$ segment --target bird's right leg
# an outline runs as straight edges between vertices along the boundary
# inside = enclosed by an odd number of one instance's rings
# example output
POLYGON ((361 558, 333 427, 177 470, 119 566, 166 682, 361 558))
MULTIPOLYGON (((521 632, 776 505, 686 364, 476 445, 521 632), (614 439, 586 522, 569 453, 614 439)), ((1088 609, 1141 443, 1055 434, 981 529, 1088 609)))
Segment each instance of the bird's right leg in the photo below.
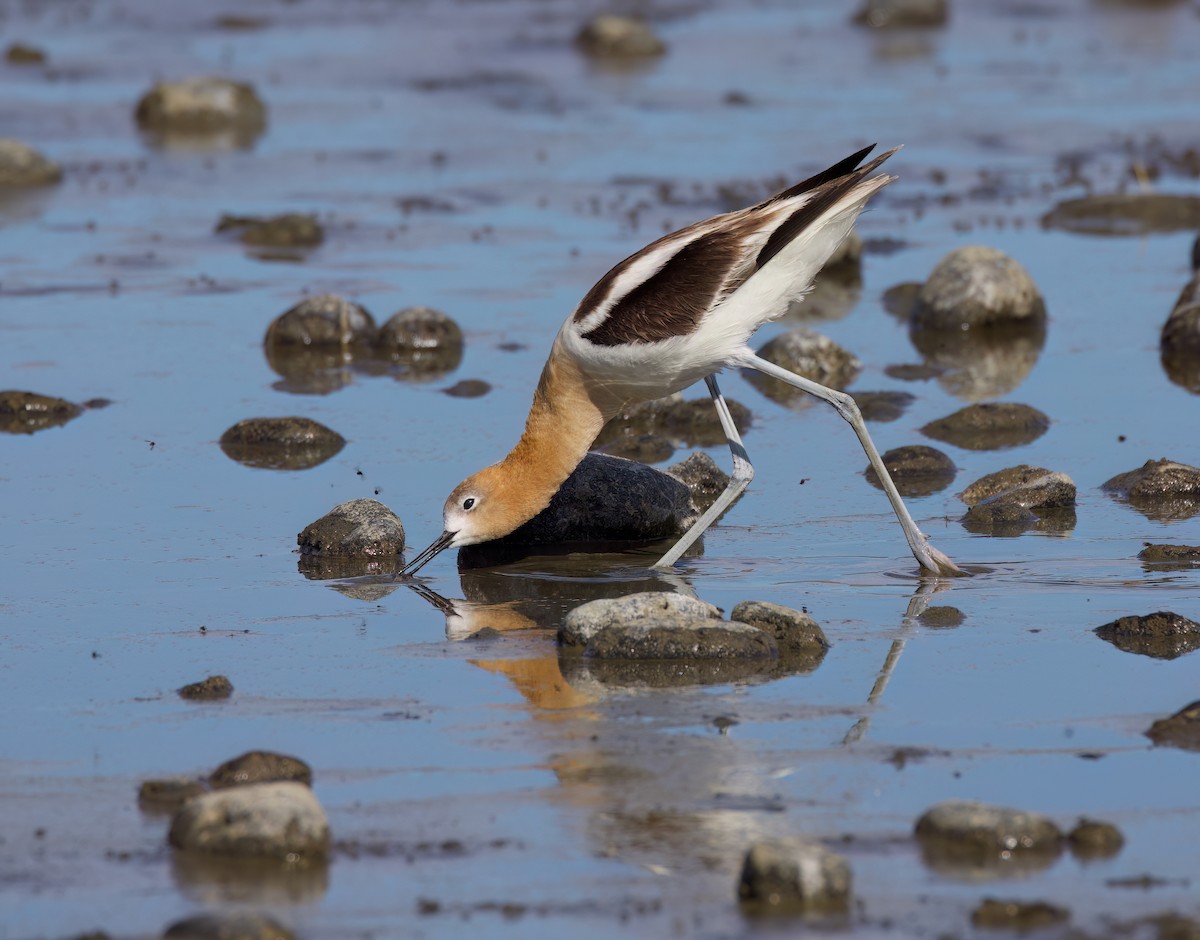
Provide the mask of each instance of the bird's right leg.
POLYGON ((705 380, 731 451, 733 462, 733 470, 730 482, 714 502, 663 557, 658 560, 653 567, 664 568, 672 566, 682 555, 728 507, 736 500, 753 478, 754 471, 728 407, 720 391, 714 376, 710 375, 705 380))

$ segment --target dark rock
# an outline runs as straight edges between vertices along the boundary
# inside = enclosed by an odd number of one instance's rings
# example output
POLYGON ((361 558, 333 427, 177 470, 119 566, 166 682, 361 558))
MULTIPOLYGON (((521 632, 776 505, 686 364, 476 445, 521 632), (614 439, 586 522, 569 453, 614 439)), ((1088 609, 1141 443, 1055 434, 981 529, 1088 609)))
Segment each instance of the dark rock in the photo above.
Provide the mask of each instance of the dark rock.
MULTIPOLYGON (((665 437, 677 446, 700 447, 720 445, 727 441, 711 398, 684 400, 680 394, 674 395, 631 406, 613 417, 605 426, 597 438, 596 445, 604 445, 625 436, 651 434, 665 437)), ((741 435, 751 427, 752 415, 748 408, 733 399, 725 399, 735 426, 741 435)))
POLYGON ((18 140, 10 138, 0 138, 0 188, 38 187, 58 183, 62 178, 61 168, 38 152, 18 140))
POLYGON ((972 912, 971 919, 972 926, 991 929, 1001 929, 1022 932, 1051 926, 1067 922, 1070 918, 1069 910, 1041 901, 1021 901, 987 898, 972 912))
POLYGON ((309 418, 295 416, 278 418, 251 418, 239 422, 225 431, 219 442, 224 454, 238 462, 255 468, 301 470, 317 466, 340 452, 345 445, 345 439, 334 431, 309 418))
POLYGON ((902 416, 904 412, 916 397, 910 393, 901 391, 880 391, 878 392, 855 392, 853 397, 865 421, 884 423, 894 421, 902 416))
POLYGON ((491 391, 492 386, 485 381, 476 379, 467 379, 459 381, 452 386, 442 390, 448 397, 463 398, 476 398, 484 396, 491 391))
POLYGON ((692 501, 698 511, 702 513, 707 510, 727 487, 731 479, 729 475, 723 472, 709 455, 703 452, 695 452, 684 460, 668 467, 665 472, 686 485, 690 489, 692 501))
POLYGON ((174 813, 188 799, 206 792, 208 788, 202 780, 188 777, 176 777, 145 780, 140 783, 138 794, 138 806, 142 811, 150 813, 174 813))
POLYGON ((1081 860, 1097 860, 1111 858, 1120 852, 1125 840, 1119 829, 1110 823, 1086 818, 1081 818, 1067 836, 1069 848, 1073 856, 1081 860))
POLYGON ((324 230, 313 214, 288 213, 270 217, 242 216, 222 215, 216 227, 216 232, 237 231, 239 240, 247 245, 275 248, 310 248, 320 245, 324 239, 324 230))
POLYGON ((915 308, 923 286, 923 282, 903 282, 886 289, 881 296, 881 303, 884 309, 890 314, 905 322, 909 321, 915 308))
POLYGON ((1200 751, 1200 701, 1194 701, 1167 718, 1156 720, 1145 733, 1156 746, 1171 746, 1187 750, 1200 751))
POLYGON ((330 347, 342 349, 356 346, 365 347, 374 341, 376 333, 375 321, 364 308, 334 295, 326 294, 307 298, 283 313, 270 324, 263 343, 269 350, 285 347, 330 347))
MULTIPOLYGON (((769 341, 758 350, 759 356, 791 372, 830 388, 842 390, 857 377, 862 367, 861 362, 851 353, 828 338, 804 327, 798 327, 769 341)), ((743 369, 742 373, 746 380, 768 398, 787 407, 802 407, 818 399, 780 380, 751 369, 743 369)))
POLYGON ((168 836, 169 844, 181 850, 231 857, 276 859, 294 865, 321 863, 328 851, 330 834, 326 815, 310 789, 294 781, 248 785, 197 796, 185 802, 173 819, 168 836))
POLYGON ((1044 413, 1027 405, 1012 403, 985 403, 967 406, 945 417, 927 424, 919 430, 928 437, 970 450, 995 450, 1011 448, 1032 442, 1042 436, 1049 427, 1050 420, 1044 413))
POLYGON ((755 912, 806 913, 839 913, 848 910, 852 887, 852 874, 848 861, 819 844, 797 839, 774 839, 756 843, 746 852, 738 886, 739 900, 755 912))
POLYGON ((1041 218, 1042 227, 1094 235, 1129 236, 1200 229, 1200 196, 1141 192, 1137 193, 1117 193, 1085 196, 1062 201, 1041 218))
MULTIPOLYGON (((911 497, 926 496, 944 489, 952 483, 958 469, 949 457, 937 449, 921 445, 909 445, 887 451, 881 457, 884 465, 901 495, 911 497)), ((881 483, 873 467, 868 465, 863 474, 871 485, 881 489, 881 483)))
POLYGON ((948 18, 948 0, 867 0, 863 8, 853 16, 854 23, 876 29, 894 29, 944 26, 948 18))
POLYGON ((580 545, 626 544, 679 538, 698 516, 686 485, 664 473, 638 463, 606 455, 589 453, 551 500, 547 508, 504 538, 459 549, 459 566, 467 569, 527 555, 532 546, 570 546, 577 551, 580 545))
POLYGON ((16 434, 30 434, 53 427, 64 425, 82 412, 80 407, 62 399, 25 391, 8 390, 0 392, 0 432, 16 434))
POLYGON ((1153 520, 1164 521, 1187 519, 1200 512, 1200 468, 1164 459, 1147 461, 1142 467, 1113 477, 1102 485, 1103 490, 1125 500, 1142 514, 1153 520))
POLYGON ((175 82, 156 83, 139 101, 135 110, 135 118, 140 127, 173 142, 181 139, 227 135, 231 145, 242 147, 250 145, 265 128, 267 109, 251 85, 214 77, 198 77, 175 82))
POLYGON ((675 454, 675 447, 668 439, 655 434, 624 434, 609 441, 596 449, 606 454, 647 464, 658 463, 669 459, 675 454))
POLYGON ((1200 625, 1174 612, 1161 611, 1142 616, 1129 615, 1094 629, 1097 636, 1126 652, 1167 660, 1174 659, 1200 648, 1200 625))
POLYGON ((399 311, 387 320, 380 329, 377 340, 377 353, 400 367, 397 376, 424 379, 442 375, 458 367, 463 357, 464 338, 460 327, 446 314, 430 307, 410 307, 399 311))
POLYGON ((301 552, 326 555, 347 555, 376 557, 397 555, 403 551, 405 544, 404 528, 398 517, 387 507, 373 499, 361 498, 341 503, 324 516, 307 526, 297 537, 301 552))
POLYGON ((163 940, 295 940, 295 933, 266 915, 253 913, 211 914, 206 913, 193 916, 173 923, 162 933, 163 940))
POLYGON ((1145 562, 1157 565, 1170 565, 1185 568, 1200 564, 1200 546, 1195 546, 1153 543, 1144 543, 1144 548, 1138 553, 1138 558, 1145 562))
POLYGON ((939 262, 919 292, 912 314, 912 323, 922 330, 961 331, 1003 323, 1044 321, 1046 314, 1043 300, 1036 286, 1022 266, 1001 251, 985 246, 963 246, 952 251, 939 262))
POLYGON ((589 56, 607 59, 637 59, 660 56, 666 51, 666 46, 642 20, 633 17, 609 14, 602 14, 596 16, 582 27, 576 38, 576 45, 589 56))
POLYGON ((958 495, 971 507, 960 521, 969 531, 1000 536, 1015 536, 1030 528, 1051 532, 1065 532, 1074 529, 1076 489, 1072 480, 1066 474, 1021 465, 984 476, 958 495))
POLYGON ((177 694, 183 699, 200 701, 217 700, 229 698, 233 691, 233 686, 229 679, 223 675, 209 676, 201 681, 185 685, 177 690, 177 694))
POLYGON ((47 57, 44 51, 39 48, 20 42, 13 42, 7 48, 5 54, 5 62, 16 65, 32 65, 45 63, 47 57))
POLYGON ((916 619, 924 626, 932 629, 947 629, 959 627, 966 619, 962 611, 952 606, 930 606, 920 613, 916 619))
POLYGON ((1197 272, 1183 289, 1162 329, 1160 340, 1161 356, 1164 368, 1171 381, 1195 393, 1200 393, 1200 236, 1196 237, 1192 250, 1193 267, 1197 272))
POLYGON ((210 785, 216 790, 272 782, 295 782, 310 786, 312 781, 312 771, 307 763, 295 757, 264 751, 250 751, 223 763, 213 771, 209 778, 210 785))
POLYGON ((912 380, 935 378, 940 386, 956 397, 971 400, 994 398, 1011 393, 1032 370, 1044 345, 1046 327, 1044 319, 986 325, 969 329, 924 329, 912 322, 909 331, 910 340, 926 361, 919 367, 887 367, 887 375, 912 380))
POLYGON ((1038 814, 968 801, 948 801, 936 805, 920 817, 914 828, 925 863, 938 871, 996 873, 1005 870, 1036 869, 1051 864, 1062 851, 1063 834, 1051 820, 1038 814))

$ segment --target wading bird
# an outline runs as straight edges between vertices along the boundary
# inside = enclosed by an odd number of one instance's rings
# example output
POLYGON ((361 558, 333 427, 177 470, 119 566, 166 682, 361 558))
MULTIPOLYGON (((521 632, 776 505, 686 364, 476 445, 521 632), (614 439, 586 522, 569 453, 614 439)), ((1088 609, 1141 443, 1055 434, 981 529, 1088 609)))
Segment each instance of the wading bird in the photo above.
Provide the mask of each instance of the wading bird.
POLYGON ((524 433, 509 455, 458 484, 443 505, 443 533, 403 569, 410 576, 442 550, 504 537, 543 510, 586 453, 606 421, 629 405, 664 397, 704 378, 732 452, 733 472, 727 489, 654 567, 670 567, 744 490, 754 474, 751 464, 715 378, 721 369, 743 367, 761 371, 831 404, 853 428, 892 505, 914 557, 925 571, 945 575, 960 573, 955 563, 931 545, 912 519, 881 460, 852 396, 803 378, 755 355, 746 345, 752 334, 808 291, 816 274, 846 237, 867 200, 896 177, 870 174, 896 151, 888 151, 860 167, 873 145, 756 205, 701 221, 661 238, 617 264, 586 295, 558 332, 538 383, 524 433))

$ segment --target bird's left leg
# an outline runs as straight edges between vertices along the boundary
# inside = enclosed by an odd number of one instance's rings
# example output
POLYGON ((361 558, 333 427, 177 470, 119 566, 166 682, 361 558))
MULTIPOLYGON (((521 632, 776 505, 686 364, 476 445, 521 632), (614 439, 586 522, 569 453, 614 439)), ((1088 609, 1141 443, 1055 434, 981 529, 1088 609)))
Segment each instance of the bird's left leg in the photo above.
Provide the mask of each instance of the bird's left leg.
POLYGON ((728 407, 719 389, 714 376, 710 375, 705 380, 731 451, 733 460, 733 470, 730 482, 714 502, 679 540, 653 567, 664 568, 672 566, 682 555, 727 508, 735 501, 753 478, 754 471, 728 407))
POLYGON ((730 361, 730 365, 739 365, 754 369, 806 392, 832 405, 854 430, 881 484, 902 527, 912 553, 923 569, 934 574, 945 575, 962 574, 961 569, 947 556, 932 546, 913 520, 901 498, 868 433, 862 416, 854 400, 849 394, 829 388, 790 372, 746 350, 730 361))

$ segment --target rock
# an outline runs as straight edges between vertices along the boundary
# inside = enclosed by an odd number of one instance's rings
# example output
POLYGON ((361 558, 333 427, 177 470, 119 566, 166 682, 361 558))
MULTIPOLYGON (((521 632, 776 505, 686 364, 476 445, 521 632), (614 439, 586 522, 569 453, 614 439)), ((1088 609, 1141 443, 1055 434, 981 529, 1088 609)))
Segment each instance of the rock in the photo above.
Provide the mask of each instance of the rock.
POLYGON ((207 786, 203 781, 189 777, 174 777, 144 780, 139 786, 138 797, 138 808, 149 813, 174 813, 188 799, 207 792, 207 786))
POLYGON ((923 286, 923 282, 902 282, 885 289, 880 299, 884 310, 890 314, 905 322, 909 321, 915 308, 923 286))
POLYGON ((882 423, 896 421, 915 400, 915 396, 907 392, 890 390, 875 392, 855 392, 853 397, 865 421, 882 423))
POLYGON ((7 390, 0 392, 0 432, 15 434, 29 434, 65 424, 82 413, 83 408, 62 399, 25 391, 7 390))
POLYGON ((952 251, 937 264, 919 293, 912 314, 912 323, 921 330, 953 330, 960 331, 1016 322, 1044 322, 1046 314, 1044 302, 1036 286, 1024 268, 1004 253, 986 246, 963 246, 952 251))
POLYGON ((222 215, 216 226, 216 232, 237 231, 239 240, 246 245, 276 248, 309 248, 319 246, 324 241, 324 229, 313 214, 287 213, 271 217, 222 215))
POLYGON ((1139 192, 1083 196, 1062 201, 1041 218, 1043 228, 1058 229, 1081 234, 1127 236, 1200 229, 1200 196, 1139 192))
POLYGON ((405 533, 400 519, 387 507, 372 498, 358 498, 335 506, 331 511, 305 528, 296 538, 302 553, 329 555, 349 555, 374 557, 399 555, 405 547, 405 533))
POLYGON ((177 690, 177 694, 183 699, 200 701, 217 700, 229 698, 233 691, 233 686, 229 679, 223 675, 209 676, 201 681, 185 685, 177 690))
POLYGON ((952 606, 930 606, 920 613, 917 618, 921 625, 931 629, 947 629, 959 627, 967 619, 961 610, 952 606))
POLYGON ((460 327, 446 314, 430 307, 410 307, 397 312, 380 328, 377 340, 377 349, 380 355, 401 367, 400 375, 407 377, 429 378, 444 374, 458 367, 463 357, 464 338, 460 327))
POLYGON ((667 50, 665 45, 642 20, 633 17, 600 13, 583 26, 576 38, 576 46, 589 56, 606 59, 639 59, 660 56, 667 50))
POLYGON ((493 387, 486 381, 474 379, 461 380, 449 387, 442 390, 443 394, 456 398, 477 398, 488 394, 493 387))
POLYGON ((877 29, 893 29, 944 26, 948 18, 948 0, 867 0, 863 8, 854 15, 853 19, 855 23, 877 29))
MULTIPOLYGON (((602 445, 632 435, 654 434, 666 438, 677 446, 700 447, 721 445, 728 442, 710 397, 684 400, 680 394, 665 397, 631 406, 613 417, 605 426, 597 438, 597 444, 602 445)), ((744 434, 752 426, 752 416, 750 410, 737 401, 726 398, 726 403, 739 434, 744 434)))
POLYGON ((815 843, 797 839, 776 839, 757 842, 746 852, 737 891, 741 902, 761 910, 772 910, 784 913, 838 913, 848 909, 852 886, 851 868, 844 858, 815 843))
POLYGON ((196 77, 178 81, 156 83, 139 101, 134 112, 138 125, 146 130, 181 135, 206 135, 226 131, 244 132, 252 140, 266 125, 266 108, 252 86, 218 77, 196 77))
POLYGON ((16 65, 32 65, 45 63, 47 58, 45 52, 39 48, 20 42, 13 42, 7 48, 5 54, 5 62, 16 65))
POLYGON ((62 171, 60 167, 35 150, 18 140, 10 138, 0 138, 0 188, 38 187, 58 183, 62 178, 62 171))
POLYGON ((716 463, 708 454, 701 451, 692 454, 684 460, 668 467, 665 472, 686 485, 690 490, 692 501, 697 510, 702 513, 708 509, 729 484, 731 477, 720 469, 716 463))
POLYGON ((1126 652, 1167 660, 1174 659, 1200 648, 1200 625, 1187 618, 1172 612, 1160 611, 1142 616, 1130 615, 1098 627, 1093 632, 1099 637, 1126 652))
POLYGON ((373 318, 363 307, 331 294, 309 297, 283 313, 270 324, 263 343, 268 349, 282 347, 364 347, 374 342, 377 331, 373 318))
POLYGON ((340 452, 346 444, 345 439, 334 431, 308 417, 293 417, 244 419, 225 431, 220 439, 221 450, 231 459, 248 466, 265 469, 303 470, 319 465, 340 452))
MULTIPOLYGON (((880 456, 884 465, 901 495, 911 497, 926 496, 944 489, 952 483, 957 473, 957 467, 949 457, 937 449, 921 445, 909 445, 889 450, 880 456)), ((867 481, 876 488, 883 488, 873 467, 868 465, 864 472, 867 481)))
POLYGON ((1025 465, 1020 465, 981 477, 958 496, 971 507, 960 521, 969 531, 1000 536, 1014 536, 1034 527, 1040 531, 1065 532, 1074 529, 1076 489, 1074 482, 1065 474, 1025 465))
POLYGON ((322 862, 329 848, 330 833, 326 815, 310 789, 294 781, 248 785, 197 796, 185 802, 172 821, 168 842, 177 849, 229 857, 270 858, 297 864, 322 862))
POLYGON ((666 438, 653 434, 644 434, 640 435, 627 434, 617 437, 597 448, 598 452, 646 464, 654 464, 670 459, 675 453, 675 446, 666 438))
POLYGON ((909 338, 924 360, 921 366, 890 366, 885 370, 889 376, 910 380, 936 379, 940 387, 958 398, 977 401, 1009 394, 1023 381, 1037 362, 1045 342, 1045 319, 991 325, 968 329, 924 329, 910 321, 909 338))
POLYGON ((1047 927, 1066 922, 1070 919, 1070 911, 1043 901, 1021 901, 987 898, 971 914, 971 924, 976 927, 1009 930, 1021 932, 1047 927))
POLYGON ((1169 544, 1144 543, 1144 547, 1138 554, 1139 559, 1154 564, 1164 564, 1177 565, 1181 567, 1190 567, 1194 565, 1200 565, 1200 546, 1177 545, 1169 544))
POLYGON ((1200 512, 1200 468, 1164 459, 1147 461, 1142 467, 1113 477, 1102 485, 1102 490, 1121 498, 1150 519, 1164 521, 1187 519, 1200 512))
MULTIPOLYGON (((798 327, 769 341, 758 350, 759 356, 805 378, 833 389, 843 389, 857 377, 862 367, 861 362, 851 353, 828 338, 804 327, 798 327)), ((742 373, 746 380, 768 398, 787 407, 802 407, 818 399, 777 379, 751 369, 743 369, 742 373)))
POLYGON ((1145 733, 1156 746, 1171 746, 1187 750, 1200 751, 1200 701, 1194 701, 1167 718, 1156 720, 1145 733))
POLYGON ((1195 393, 1200 393, 1200 236, 1196 237, 1192 247, 1192 266, 1195 274, 1182 291, 1162 329, 1160 340, 1161 357, 1164 368, 1171 381, 1195 393))
POLYGON ((975 802, 958 800, 939 803, 922 815, 916 824, 915 831, 925 863, 938 870, 968 869, 995 870, 1015 863, 1014 867, 1021 867, 1023 862, 1035 867, 1050 863, 1061 854, 1063 834, 1051 820, 1038 814, 975 802))
POLYGON ((208 780, 213 789, 221 789, 272 782, 296 782, 310 787, 312 780, 312 771, 308 764, 298 758, 266 751, 250 751, 227 761, 214 770, 208 780))
POLYGON ((736 605, 730 615, 732 621, 751 625, 767 632, 774 638, 781 656, 794 655, 810 656, 815 652, 823 656, 830 646, 825 634, 813 618, 804 612, 773 603, 749 600, 736 605))
POLYGON ((1111 858, 1120 852, 1125 840, 1119 829, 1110 823, 1086 818, 1081 818, 1067 836, 1069 848, 1073 856, 1081 860, 1097 860, 1111 858))
POLYGON ((266 915, 244 912, 227 914, 198 914, 173 923, 162 933, 163 940, 295 940, 295 933, 266 915))
POLYGON ((927 424, 919 430, 928 437, 971 450, 995 450, 1011 448, 1032 442, 1042 436, 1049 427, 1050 420, 1044 413, 1027 405, 1012 403, 987 403, 967 406, 945 417, 927 424))
POLYGON ((687 486, 667 474, 638 463, 606 455, 588 453, 555 495, 545 510, 504 538, 459 549, 458 563, 463 569, 483 566, 528 555, 532 547, 611 543, 623 545, 679 538, 698 517, 687 486))

